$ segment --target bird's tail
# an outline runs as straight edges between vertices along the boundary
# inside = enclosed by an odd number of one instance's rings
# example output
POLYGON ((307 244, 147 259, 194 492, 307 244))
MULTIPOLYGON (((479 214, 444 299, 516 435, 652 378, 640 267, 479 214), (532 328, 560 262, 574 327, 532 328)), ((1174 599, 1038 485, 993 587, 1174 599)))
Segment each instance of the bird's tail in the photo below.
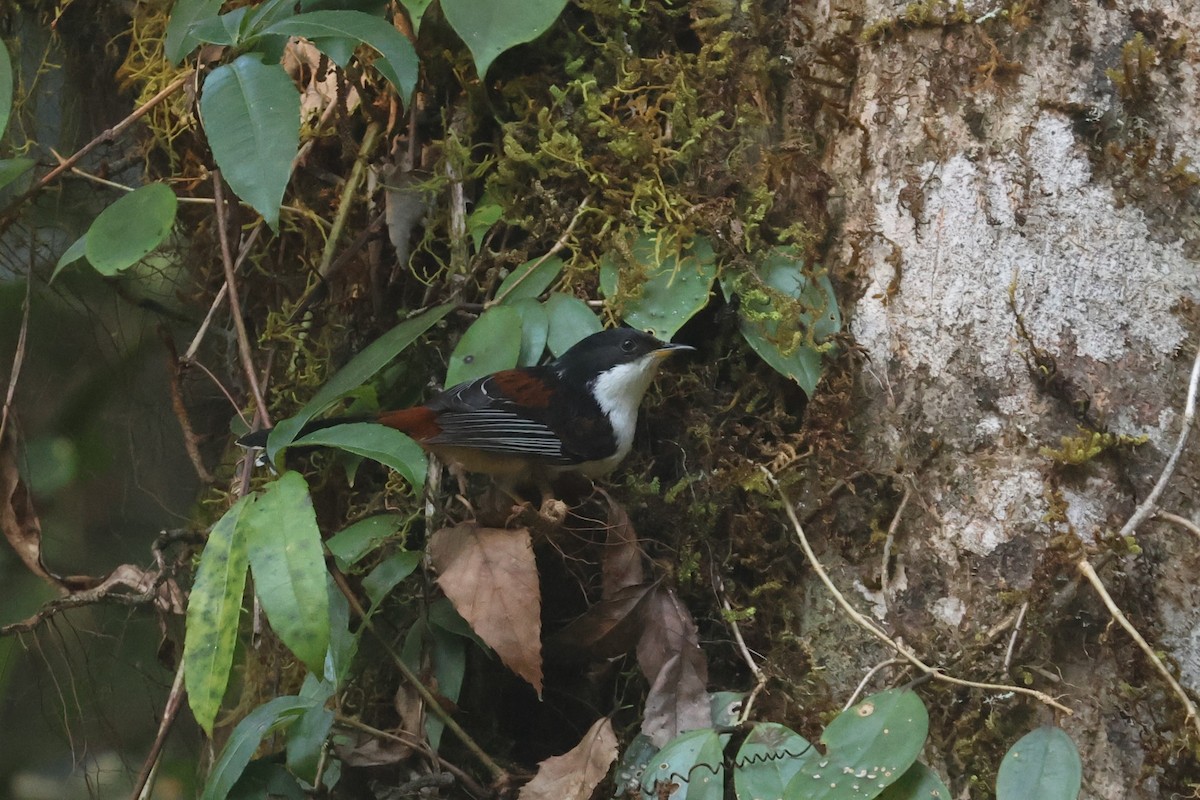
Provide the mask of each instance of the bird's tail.
MULTIPOLYGON (((368 417, 335 417, 326 419, 311 421, 305 424, 297 434, 297 438, 316 431, 347 423, 371 421, 368 417)), ((265 448, 269 436, 274 428, 268 428, 248 433, 237 440, 238 445, 248 448, 265 448)))

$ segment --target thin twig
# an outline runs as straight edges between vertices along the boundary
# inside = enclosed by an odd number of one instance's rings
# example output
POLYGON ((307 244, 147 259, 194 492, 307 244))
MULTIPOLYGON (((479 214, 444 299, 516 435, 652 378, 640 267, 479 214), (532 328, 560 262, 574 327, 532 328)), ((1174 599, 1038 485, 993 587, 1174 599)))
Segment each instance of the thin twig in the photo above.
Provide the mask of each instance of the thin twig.
POLYGON ((589 198, 585 197, 580 204, 565 230, 551 248, 543 255, 502 293, 493 299, 484 304, 486 309, 500 303, 516 289, 520 284, 549 258, 564 249, 570 236, 579 220, 589 204, 589 198))
POLYGON ((24 300, 22 304, 22 320, 14 353, 12 366, 9 377, 8 385, 3 406, 0 410, 0 441, 2 441, 8 423, 10 411, 13 401, 26 350, 27 335, 30 317, 32 274, 26 277, 26 291, 24 300))
POLYGON ((426 744, 415 737, 407 737, 392 731, 388 731, 376 728, 351 717, 336 713, 335 720, 336 724, 361 731, 375 737, 393 740, 403 745, 420 751, 448 772, 452 773, 474 796, 481 797, 491 794, 467 773, 457 766, 430 749, 426 744))
POLYGON ((148 790, 151 775, 157 765, 168 734, 177 716, 186 692, 184 688, 184 663, 181 659, 176 671, 171 689, 166 702, 156 737, 139 773, 130 796, 132 800, 145 800, 149 795, 148 790))
POLYGON ((1168 512, 1157 510, 1154 515, 1155 517, 1182 527, 1190 532, 1200 539, 1200 526, 1188 519, 1184 517, 1168 512))
MULTIPOLYGON (((229 284, 225 281, 218 292, 183 358, 186 363, 192 363, 203 339, 216 313, 227 294, 229 289, 229 284)), ((238 257, 234 265, 235 273, 239 271, 263 227, 261 219, 241 246, 238 257)))
POLYGON ((362 621, 364 627, 372 633, 390 657, 400 673, 421 698, 428 708, 488 770, 496 781, 505 782, 509 777, 507 772, 490 757, 442 706, 437 698, 424 684, 419 677, 403 660, 386 637, 379 633, 341 572, 331 565, 329 568, 335 582, 347 600, 352 610, 362 621))
POLYGON ((1009 672, 1015 649, 1016 642, 1021 629, 1022 624, 1030 604, 1027 599, 1020 608, 1013 626, 1013 630, 1007 647, 1003 664, 1005 673, 1009 672))
POLYGON ((1154 487, 1119 532, 1120 537, 1127 537, 1133 534, 1136 530, 1155 510, 1157 503, 1174 471, 1177 462, 1184 448, 1195 417, 1198 385, 1200 387, 1200 348, 1198 348, 1193 364, 1180 432, 1176 445, 1154 487))
POLYGON ((767 677, 756 661, 747 645, 738 625, 730 602, 725 592, 721 576, 715 575, 715 587, 725 614, 725 619, 731 630, 739 651, 748 667, 755 678, 755 686, 744 702, 738 721, 740 725, 749 719, 754 701, 764 688, 767 681, 767 677))
POLYGON ((890 658, 883 661, 871 668, 860 681, 854 691, 844 705, 843 710, 847 710, 856 703, 859 697, 863 692, 873 676, 883 669, 894 665, 906 663, 903 659, 890 658))
POLYGON ((1068 714, 1073 714, 1072 710, 1040 691, 1019 686, 971 681, 954 677, 943 672, 938 668, 927 665, 909 648, 894 640, 872 621, 855 609, 835 585, 816 556, 805 534, 791 502, 773 474, 764 467, 760 466, 761 471, 778 493, 799 542, 814 571, 841 608, 859 626, 894 650, 911 664, 934 679, 949 684, 999 693, 1018 693, 1033 697, 1043 703, 1068 714))
POLYGON ((242 364, 251 391, 266 427, 272 427, 263 394, 261 390, 254 365, 237 290, 234 268, 225 216, 226 208, 224 201, 222 178, 219 170, 213 170, 214 194, 217 204, 216 212, 223 264, 229 292, 231 315, 234 321, 242 364))
POLYGON ((884 543, 880 578, 881 590, 881 597, 886 608, 889 590, 889 565, 895 533, 898 527, 900 520, 912 494, 911 486, 906 486, 905 492, 889 526, 884 543))
POLYGON ((1163 677, 1184 706, 1187 717, 1186 722, 1190 722, 1200 737, 1200 717, 1194 704, 1163 662, 1115 603, 1089 561, 1085 557, 1077 563, 1077 568, 1091 584, 1112 616, 1127 632, 1163 677))
POLYGON ((159 334, 167 349, 167 372, 168 388, 172 407, 183 436, 185 450, 201 482, 207 484, 214 480, 212 475, 206 468, 200 453, 196 435, 192 426, 189 413, 184 400, 180 377, 180 363, 173 339, 165 326, 159 325, 159 334))
POLYGON ((194 70, 189 69, 182 74, 113 127, 102 132, 44 176, 17 201, 11 205, 17 205, 38 192, 62 174, 73 167, 89 153, 101 144, 113 140, 143 116, 168 97, 180 89, 194 74, 194 70))

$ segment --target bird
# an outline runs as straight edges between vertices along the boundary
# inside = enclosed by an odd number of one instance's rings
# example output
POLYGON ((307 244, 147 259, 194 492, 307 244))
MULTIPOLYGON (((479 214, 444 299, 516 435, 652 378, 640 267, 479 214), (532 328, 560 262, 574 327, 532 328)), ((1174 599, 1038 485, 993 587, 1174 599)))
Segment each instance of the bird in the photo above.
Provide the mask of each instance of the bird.
MULTIPOLYGON (((546 364, 499 371, 446 389, 422 405, 379 413, 372 421, 403 432, 440 459, 466 471, 490 475, 498 485, 508 487, 536 484, 543 487, 563 473, 577 473, 594 480, 612 471, 631 452, 640 403, 665 358, 696 348, 665 342, 648 333, 628 328, 614 328, 592 333, 546 364)), ((245 446, 263 446, 269 431, 258 431, 238 441, 245 446)), ((313 422, 300 433, 360 419, 334 419, 313 422)))

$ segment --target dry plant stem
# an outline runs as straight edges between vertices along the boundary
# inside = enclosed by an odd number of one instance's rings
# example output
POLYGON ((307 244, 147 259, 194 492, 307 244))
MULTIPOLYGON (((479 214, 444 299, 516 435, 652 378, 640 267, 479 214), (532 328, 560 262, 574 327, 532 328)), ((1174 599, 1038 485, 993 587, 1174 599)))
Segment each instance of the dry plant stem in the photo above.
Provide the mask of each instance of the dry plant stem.
POLYGON ((500 781, 508 780, 508 773, 493 760, 466 732, 440 704, 435 695, 428 689, 394 649, 389 641, 377 631, 341 572, 331 565, 330 571, 336 583, 356 615, 362 620, 363 624, 376 638, 393 661, 396 667, 425 703, 427 707, 489 771, 495 780, 500 781))
POLYGON ((244 320, 241 313, 241 305, 239 300, 225 214, 226 209, 224 200, 222 179, 219 170, 213 170, 214 195, 217 205, 216 212, 223 264, 230 298, 231 313, 235 326, 243 369, 265 426, 271 428, 271 422, 255 370, 244 320))
MULTIPOLYGON (((204 337, 221 304, 229 291, 229 283, 222 284, 203 321, 184 356, 184 361, 190 364, 193 360, 204 337)), ((240 269, 263 227, 261 219, 242 245, 234 267, 235 274, 240 269)))
POLYGON ((893 658, 884 660, 870 669, 861 680, 850 697, 844 705, 843 710, 847 710, 856 703, 871 679, 880 671, 890 666, 907 663, 903 660, 893 658))
POLYGON ((361 185, 366 171, 366 163, 378 140, 381 130, 380 124, 372 122, 368 127, 364 135, 355 161, 344 185, 339 204, 330 233, 327 238, 317 272, 323 280, 329 277, 330 267, 333 262, 336 249, 353 204, 354 197, 361 185))
POLYGON ((855 623, 890 647, 916 668, 936 680, 954 685, 1001 693, 1017 693, 1033 697, 1045 704, 1070 715, 1073 711, 1042 692, 1018 686, 971 681, 954 677, 942 672, 940 668, 927 665, 908 647, 895 641, 873 622, 855 609, 830 579, 809 543, 789 498, 770 471, 760 465, 762 472, 781 497, 784 508, 803 551, 814 571, 841 608, 855 623))
POLYGON ((1177 443, 1153 489, 1138 506, 1133 514, 1119 532, 1122 537, 1131 536, 1142 523, 1153 513, 1166 485, 1173 473, 1179 458, 1184 448, 1195 417, 1198 385, 1200 387, 1200 348, 1198 348, 1192 368, 1181 427, 1177 443))
POLYGON ((1006 673, 1010 670, 1015 648, 1016 642, 1020 632, 1023 621, 1029 607, 1029 601, 1025 601, 1020 608, 1013 626, 1013 631, 1007 647, 1004 662, 1004 670, 1006 673))
POLYGON ((889 563, 895 534, 904 511, 911 497, 912 492, 911 487, 906 487, 905 492, 889 526, 883 548, 880 579, 881 589, 881 595, 886 608, 889 591, 889 563))
POLYGON ((168 734, 177 716, 185 695, 183 662, 181 660, 177 668, 172 686, 166 702, 156 737, 139 773, 130 796, 132 800, 143 800, 143 795, 149 798, 150 778, 157 765, 168 734))
POLYGON ((1195 706, 1184 690, 1151 647, 1114 602, 1092 565, 1085 557, 1078 562, 1077 568, 1094 588, 1114 619, 1134 640, 1181 701, 1186 711, 1187 717, 1186 722, 1190 722, 1199 737, 1200 735, 1200 717, 1195 706))
POLYGON ((442 768, 454 775, 471 794, 477 797, 481 797, 491 794, 467 773, 428 748, 423 742, 388 731, 381 730, 353 718, 338 714, 335 718, 337 724, 346 727, 355 729, 379 738, 390 739, 404 745, 421 751, 442 768))
MULTIPOLYGON (((1187 530, 1200 539, 1200 526, 1186 518, 1169 512, 1159 510, 1155 512, 1155 517, 1179 526, 1187 530)), ((2 427, 0 427, 0 432, 2 432, 2 427)))
POLYGON ((14 353, 7 389, 3 406, 0 410, 0 442, 6 430, 18 380, 25 355, 31 303, 30 304, 32 279, 30 275, 26 280, 26 289, 25 296, 22 306, 22 320, 14 353))
POLYGON ((178 357, 174 343, 166 328, 160 326, 160 335, 167 349, 168 356, 167 371, 168 388, 173 410, 181 429, 186 452, 201 482, 208 484, 213 481, 213 477, 205 467, 199 449, 196 436, 190 420, 190 416, 184 401, 180 377, 181 362, 178 357))
POLYGON ((564 249, 574 228, 589 204, 589 198, 584 198, 565 230, 552 247, 542 256, 517 280, 501 294, 483 305, 486 309, 502 302, 507 297, 531 274, 549 258, 564 249))
POLYGON ((113 140, 157 105, 177 91, 193 77, 194 71, 189 69, 157 93, 116 125, 104 131, 73 154, 44 176, 17 201, 12 205, 17 205, 41 190, 65 172, 69 170, 100 144, 113 140))
POLYGON ((721 605, 725 613, 726 622, 731 630, 741 656, 754 676, 756 683, 754 688, 743 704, 739 719, 739 724, 745 723, 749 718, 754 701, 761 692, 767 681, 766 675, 758 665, 747 645, 733 614, 733 609, 724 590, 723 582, 718 574, 715 578, 715 587, 720 599, 721 605))

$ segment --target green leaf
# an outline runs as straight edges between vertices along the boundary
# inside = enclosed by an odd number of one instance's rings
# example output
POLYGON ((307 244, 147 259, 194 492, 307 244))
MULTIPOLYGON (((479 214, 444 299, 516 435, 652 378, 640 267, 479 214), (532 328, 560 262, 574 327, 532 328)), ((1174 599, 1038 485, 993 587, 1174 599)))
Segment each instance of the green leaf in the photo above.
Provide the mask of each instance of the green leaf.
POLYGON ((255 582, 255 590, 272 628, 287 647, 315 673, 322 674, 330 637, 330 618, 324 556, 320 534, 307 485, 303 477, 297 472, 285 472, 262 492, 254 495, 242 515, 239 526, 245 528, 249 559, 255 582))
POLYGON ((679 248, 661 233, 655 236, 643 235, 632 246, 633 264, 619 270, 611 254, 601 261, 601 286, 607 298, 616 301, 618 314, 631 327, 647 331, 664 340, 668 340, 693 316, 707 305, 716 270, 715 256, 709 241, 701 236, 695 239, 686 253, 680 254, 679 248))
POLYGON ((806 759, 800 770, 787 784, 784 797, 803 797, 807 800, 869 800, 878 796, 886 787, 900 779, 916 760, 923 747, 928 731, 928 715, 924 705, 912 690, 891 690, 868 697, 835 718, 826 729, 821 738, 826 747, 825 757, 806 759))
POLYGON ((564 267, 563 260, 556 255, 548 258, 531 260, 515 268, 501 283, 495 293, 496 301, 500 303, 511 304, 526 298, 535 298, 541 295, 559 275, 564 267))
POLYGON ((196 721, 211 737, 213 723, 227 687, 237 635, 248 561, 247 545, 238 520, 249 503, 249 498, 243 498, 232 506, 213 527, 201 556, 187 608, 184 653, 185 684, 189 703, 196 721))
POLYGON ((729 734, 719 735, 714 729, 701 729, 682 734, 666 744, 653 759, 654 768, 646 771, 642 778, 642 796, 647 797, 669 797, 673 800, 722 800, 724 777, 723 752, 724 741, 728 740, 729 734), (679 785, 675 791, 663 793, 659 790, 670 784, 679 785))
POLYGON ((918 761, 912 765, 898 781, 890 785, 878 796, 878 800, 949 800, 951 795, 949 790, 934 771, 918 761))
POLYGON ((4 43, 0 40, 0 138, 5 133, 12 109, 13 89, 13 73, 11 61, 7 48, 4 43))
POLYGON ((287 734, 286 761, 289 770, 310 785, 315 783, 317 770, 324 745, 332 727, 335 716, 333 711, 323 705, 316 705, 304 711, 290 727, 287 734))
MULTIPOLYGON (((408 629, 400 656, 417 674, 425 673, 431 665, 439 694, 455 703, 459 699, 465 674, 467 645, 466 639, 453 634, 433 624, 431 619, 419 619, 408 629)), ((426 714, 425 732, 431 748, 436 752, 445 726, 441 719, 433 714, 426 714)), ((442 598, 433 604, 431 609, 446 598, 442 598)), ((485 651, 487 645, 479 644, 485 651)))
POLYGON ((815 756, 819 758, 821 754, 806 740, 787 727, 776 723, 757 723, 747 736, 734 759, 734 784, 739 800, 783 797, 784 789, 805 764, 815 756))
POLYGON ((329 598, 330 620, 330 646, 326 658, 324 674, 324 680, 336 689, 343 686, 358 647, 358 635, 350 630, 350 617, 349 602, 336 584, 331 575, 327 575, 327 591, 329 598))
POLYGON ((376 50, 381 58, 375 60, 374 67, 393 85, 406 105, 413 92, 419 72, 419 62, 411 42, 388 21, 359 11, 341 10, 329 10, 305 13, 277 22, 266 29, 263 34, 281 34, 308 38, 340 66, 345 67, 344 49, 324 47, 322 42, 348 39, 365 44, 376 50))
POLYGON ((418 551, 402 551, 389 556, 370 572, 363 580, 363 586, 373 606, 377 604, 401 581, 413 573, 424 555, 418 551))
POLYGON ((241 775, 227 797, 227 800, 308 800, 309 796, 300 785, 296 778, 283 765, 263 758, 253 761, 244 768, 241 775))
POLYGON ((468 46, 474 59, 478 74, 482 79, 497 56, 516 45, 531 41, 546 31, 558 17, 566 4, 566 0, 442 0, 441 6, 447 21, 468 46))
POLYGON ((240 722, 235 727, 212 771, 201 795, 201 800, 225 800, 250 761, 262 740, 269 732, 292 723, 306 710, 314 705, 314 700, 293 696, 281 696, 273 699, 255 709, 240 722))
POLYGON ((177 0, 172 8, 166 31, 164 46, 165 55, 171 63, 176 65, 197 46, 200 40, 189 29, 199 21, 216 17, 224 0, 177 0))
POLYGON ((424 452, 416 442, 404 433, 375 423, 347 423, 317 430, 296 440, 294 446, 331 446, 375 460, 400 473, 415 490, 423 486, 427 468, 427 461, 424 452))
POLYGON ((539 363, 546 346, 549 328, 549 320, 544 306, 533 298, 525 298, 512 303, 510 307, 517 311, 521 318, 521 343, 518 361, 518 366, 533 366, 539 363))
POLYGON ((291 79, 279 64, 263 64, 253 55, 243 55, 230 64, 217 67, 205 80, 200 101, 201 116, 214 159, 232 190, 261 214, 273 230, 278 230, 279 212, 291 172, 291 163, 298 149, 300 120, 300 95, 291 79))
POLYGON ((388 364, 423 333, 439 321, 455 306, 452 302, 431 309, 396 326, 366 347, 333 376, 296 415, 277 424, 269 437, 267 447, 268 459, 275 461, 280 451, 291 444, 305 424, 335 401, 352 391, 388 364))
POLYGON ((405 527, 406 517, 399 514, 384 513, 364 518, 340 531, 326 541, 326 547, 335 558, 340 569, 347 570, 385 541, 394 537, 405 527))
POLYGON ((600 331, 603 327, 600 320, 585 302, 573 296, 560 293, 552 293, 544 303, 548 319, 547 345, 554 356, 559 356, 576 343, 590 334, 600 331))
POLYGON ((1031 797, 1040 800, 1075 800, 1080 792, 1082 771, 1078 750, 1069 735, 1061 729, 1053 726, 1044 726, 1025 735, 1004 756, 999 769, 996 786, 997 800, 1026 800, 1031 797))
POLYGON ((134 265, 158 246, 170 232, 174 224, 178 202, 175 194, 166 184, 154 183, 139 188, 121 197, 107 208, 93 221, 86 234, 85 255, 94 268, 103 275, 112 276, 134 265))
POLYGON ((425 12, 428 8, 432 4, 433 0, 400 0, 407 12, 413 29, 414 34, 419 34, 419 30, 422 19, 425 12))
POLYGON ((494 224, 502 217, 503 209, 499 204, 482 202, 469 213, 466 225, 468 234, 472 240, 476 253, 481 250, 484 237, 494 224))
POLYGON ((840 330, 841 319, 832 285, 825 273, 812 278, 795 252, 787 248, 776 248, 767 257, 757 271, 759 282, 722 277, 722 288, 727 299, 737 293, 741 299, 740 329, 743 336, 752 349, 776 371, 792 379, 811 397, 820 378, 823 353, 820 345, 830 336, 840 330))
POLYGON ((0 159, 0 190, 9 185, 27 173, 36 163, 33 159, 21 157, 10 159, 0 159))
POLYGON ((76 240, 60 257, 51 276, 50 283, 55 279, 62 269, 81 258, 85 255, 87 240, 87 234, 86 233, 76 240))
POLYGON ((522 338, 520 312, 505 306, 496 306, 482 314, 468 329, 455 348, 450 358, 445 385, 449 387, 495 372, 516 367, 521 350, 522 338))

